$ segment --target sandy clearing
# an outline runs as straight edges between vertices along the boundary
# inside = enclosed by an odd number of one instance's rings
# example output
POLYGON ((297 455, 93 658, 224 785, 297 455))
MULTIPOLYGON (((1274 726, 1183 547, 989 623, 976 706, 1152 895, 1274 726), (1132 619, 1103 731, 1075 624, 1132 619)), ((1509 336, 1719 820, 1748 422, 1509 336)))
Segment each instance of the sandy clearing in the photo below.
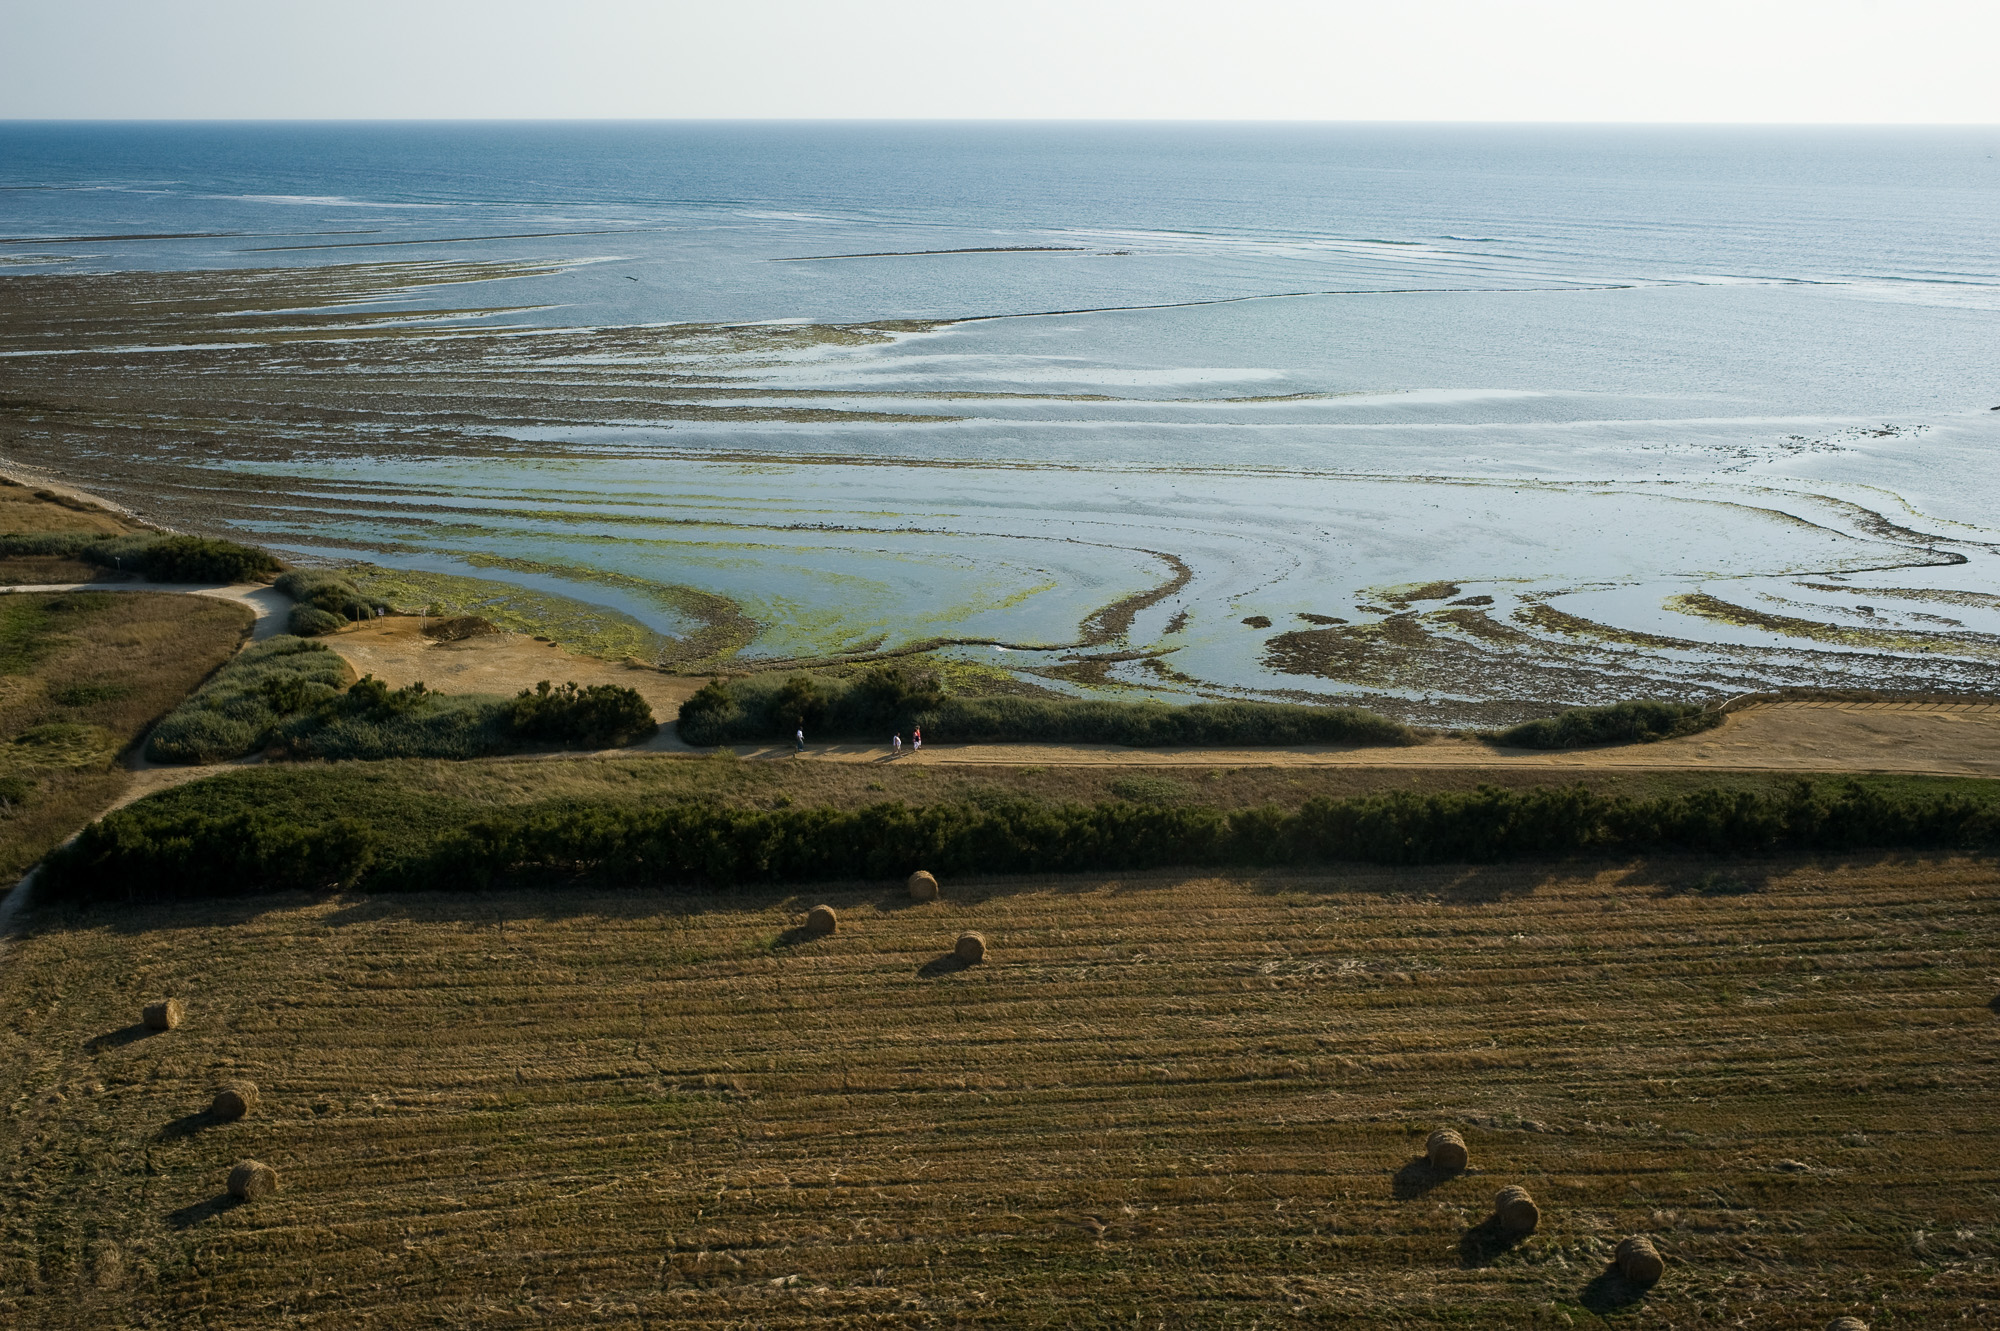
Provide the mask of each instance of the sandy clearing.
POLYGON ((644 666, 608 662, 571 653, 554 644, 517 634, 497 633, 451 642, 438 642, 423 636, 419 618, 395 616, 360 624, 318 639, 346 659, 358 674, 371 674, 394 688, 420 681, 443 692, 511 695, 545 680, 558 684, 573 681, 579 685, 610 684, 632 688, 644 697, 662 723, 662 731, 646 744, 622 752, 694 752, 671 732, 681 704, 701 686, 702 681, 668 675, 644 666))

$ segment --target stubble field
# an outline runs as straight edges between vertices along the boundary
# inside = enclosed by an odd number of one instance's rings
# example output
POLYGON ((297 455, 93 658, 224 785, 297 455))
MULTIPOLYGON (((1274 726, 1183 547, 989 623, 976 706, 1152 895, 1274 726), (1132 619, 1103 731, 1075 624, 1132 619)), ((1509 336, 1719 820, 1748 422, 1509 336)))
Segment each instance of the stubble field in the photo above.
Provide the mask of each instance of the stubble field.
POLYGON ((950 884, 935 904, 874 884, 794 896, 549 893, 268 899, 41 911, 5 956, 0 1314, 20 1327, 1251 1325, 1813 1327, 1849 1310, 1882 1327, 1988 1326, 2000 1318, 1995 1011, 2000 872, 1984 859, 1849 859, 1354 871, 1316 876, 1083 878, 950 884), (1478 1226, 1505 1183, 1527 1185, 1544 1209, 1540 1232, 1509 1247, 1478 1226), (1612 1245, 1631 1232, 1657 1236, 1668 1272, 1646 1293, 1604 1275, 1612 1245), (1467 1174, 1442 1179, 1413 1163, 1433 1126, 1459 1127, 1473 1153, 1467 1174), (249 1155, 280 1171, 278 1195, 232 1208, 220 1194, 229 1165, 249 1155), (264 1105, 239 1124, 202 1115, 219 1079, 257 1080, 264 1105), (184 1027, 152 1036, 135 1027, 141 1002, 170 992, 188 1001, 184 1027), (945 955, 966 927, 992 941, 987 963, 959 969, 945 955), (812 940, 797 927, 820 898, 841 910, 838 934, 812 940))

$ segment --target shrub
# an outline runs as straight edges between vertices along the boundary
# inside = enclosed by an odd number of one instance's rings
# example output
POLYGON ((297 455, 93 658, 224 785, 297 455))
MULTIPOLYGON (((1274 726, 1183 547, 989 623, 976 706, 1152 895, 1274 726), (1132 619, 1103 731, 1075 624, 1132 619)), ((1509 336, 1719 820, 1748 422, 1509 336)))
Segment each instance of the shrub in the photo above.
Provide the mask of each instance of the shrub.
POLYGON ((322 645, 282 634, 244 649, 156 727, 147 744, 147 755, 156 762, 199 763, 222 761, 257 751, 279 740, 284 719, 305 712, 337 695, 348 674, 345 662, 322 645))
POLYGON ((163 818, 142 804, 92 824, 46 862, 38 879, 42 892, 74 899, 143 899, 226 896, 271 889, 317 888, 351 885, 373 861, 375 835, 354 819, 336 818, 312 827, 250 813, 215 819, 200 814, 163 818))
POLYGON ((348 623, 388 612, 389 608, 367 598, 348 577, 338 571, 318 569, 294 569, 277 579, 275 586, 297 602, 290 615, 290 631, 299 636, 315 636, 343 627, 348 623))
POLYGON ((267 577, 278 572, 281 567, 275 557, 263 550, 229 541, 190 536, 174 535, 153 540, 138 554, 138 570, 149 580, 167 582, 245 582, 267 577))
POLYGON ((245 649, 156 727, 146 751, 156 762, 213 763, 272 748, 294 756, 334 760, 406 758, 464 759, 490 755, 515 747, 522 738, 602 747, 655 730, 649 707, 634 691, 613 686, 547 686, 509 701, 489 695, 447 695, 428 689, 421 681, 396 690, 370 675, 342 691, 348 667, 321 643, 283 635, 245 649))
POLYGON ((1720 724, 1723 715, 1696 704, 1630 701, 1604 707, 1573 709, 1548 718, 1531 721, 1485 737, 1490 741, 1503 746, 1550 750, 1613 744, 1646 743, 1696 733, 1720 724))
POLYGON ((491 755, 513 747, 504 700, 488 695, 450 695, 435 693, 413 684, 409 690, 388 691, 379 703, 369 697, 349 702, 356 691, 376 681, 366 679, 349 691, 342 703, 323 707, 320 711, 289 728, 295 753, 330 760, 376 760, 394 758, 466 759, 491 755))
POLYGON ((344 628, 349 621, 339 616, 314 605, 301 603, 294 606, 288 615, 288 628, 292 635, 302 637, 318 636, 344 628))
POLYGON ((657 732, 658 726, 647 701, 632 688, 603 684, 581 687, 571 681, 555 688, 545 679, 533 690, 522 690, 508 705, 508 721, 513 733, 522 738, 553 742, 602 746, 621 745, 657 732))
POLYGON ((1111 871, 1178 866, 1298 866, 1350 861, 1396 864, 1499 861, 1668 850, 1742 854, 1780 849, 1981 848, 2000 845, 2000 804, 1934 791, 1894 792, 1851 782, 1810 783, 1766 794, 1710 788, 1675 797, 1633 801, 1574 788, 1430 793, 1399 791, 1346 800, 1313 799, 1291 813, 1275 808, 1143 807, 1125 803, 1046 805, 1024 800, 919 807, 888 802, 859 808, 742 809, 692 801, 662 806, 579 804, 505 812, 399 840, 394 855, 341 819, 240 809, 208 814, 199 802, 145 802, 111 814, 50 860, 46 882, 79 895, 180 894, 343 881, 378 890, 477 890, 512 877, 587 878, 599 883, 691 886, 902 878, 920 866, 939 876, 1111 871), (204 863, 218 866, 214 887, 205 886, 204 863))
POLYGON ((238 582, 258 580, 277 572, 282 565, 269 552, 235 542, 190 536, 149 534, 109 535, 86 533, 50 533, 0 536, 0 555, 40 555, 80 559, 104 567, 137 572, 149 580, 168 582, 238 582))
POLYGON ((1413 744, 1420 738, 1408 727, 1361 709, 1260 703, 1219 703, 1178 706, 1059 698, 966 698, 943 694, 934 676, 891 665, 843 679, 751 677, 734 681, 712 680, 682 706, 678 723, 680 738, 693 745, 785 740, 801 725, 825 738, 876 739, 920 724, 934 740, 969 742, 1035 741, 1122 744, 1136 747, 1340 743, 1375 745, 1413 744))

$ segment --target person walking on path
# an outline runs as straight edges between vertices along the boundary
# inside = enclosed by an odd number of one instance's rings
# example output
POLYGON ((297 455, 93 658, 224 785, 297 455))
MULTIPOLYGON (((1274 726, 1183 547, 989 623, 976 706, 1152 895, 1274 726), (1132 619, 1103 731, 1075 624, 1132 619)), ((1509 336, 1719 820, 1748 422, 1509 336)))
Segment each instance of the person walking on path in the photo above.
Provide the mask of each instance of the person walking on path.
POLYGON ((912 747, 913 751, 920 751, 922 743, 922 735, 921 726, 913 728, 913 740, 912 747))
POLYGON ((899 732, 892 736, 892 757, 900 756, 902 748, 902 740, 899 732))
POLYGON ((796 731, 796 752, 801 756, 805 750, 805 745, 802 726, 796 731))

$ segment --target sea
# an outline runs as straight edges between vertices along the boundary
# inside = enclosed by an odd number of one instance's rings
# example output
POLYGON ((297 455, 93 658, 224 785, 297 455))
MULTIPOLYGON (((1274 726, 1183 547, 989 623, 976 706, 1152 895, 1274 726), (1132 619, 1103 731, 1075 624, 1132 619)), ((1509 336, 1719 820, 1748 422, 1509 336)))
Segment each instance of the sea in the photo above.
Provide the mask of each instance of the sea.
MULTIPOLYGON (((517 348, 570 331, 623 339, 608 361, 571 341, 533 364, 536 392, 559 399, 566 365, 602 384, 606 363, 647 388, 627 414, 479 413, 480 430, 508 447, 319 446, 309 421, 252 448, 185 449, 184 468, 291 496, 257 513, 218 510, 206 528, 264 541, 291 555, 482 578, 608 607, 667 639, 686 638, 702 605, 726 602, 754 627, 715 669, 858 657, 919 646, 1068 692, 1158 697, 1361 699, 1437 719, 1648 694, 1699 697, 1817 682, 1916 690, 1985 686, 2000 636, 2000 129, 1107 123, 0 123, 0 303, 10 276, 411 266, 409 281, 345 307, 406 320, 415 337, 502 328, 517 348), (730 412, 658 409, 675 384, 732 392, 730 412), (493 265, 491 279, 427 284, 423 265, 493 265)), ((119 457, 13 457, 121 495, 119 457)), ((0 377, 17 384, 69 348, 28 345, 0 357, 0 377)))

